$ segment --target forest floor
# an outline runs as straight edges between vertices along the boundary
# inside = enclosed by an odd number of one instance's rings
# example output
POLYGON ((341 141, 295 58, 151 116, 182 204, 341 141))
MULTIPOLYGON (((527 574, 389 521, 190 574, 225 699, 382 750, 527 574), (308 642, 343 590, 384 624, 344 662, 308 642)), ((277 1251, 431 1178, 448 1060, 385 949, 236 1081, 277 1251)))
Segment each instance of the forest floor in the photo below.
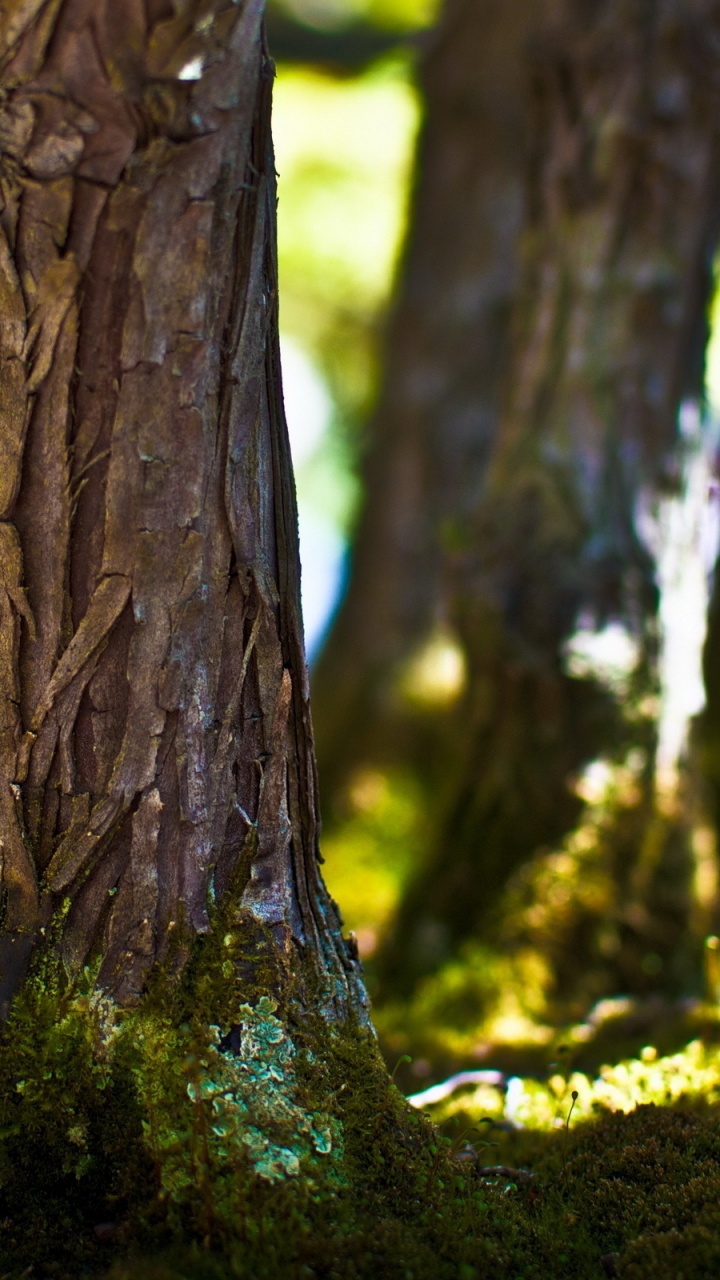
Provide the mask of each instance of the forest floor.
POLYGON ((653 1029, 619 1012, 598 1022, 595 1034, 533 1050, 532 1070, 511 1074, 520 1061, 476 1067, 472 1080, 450 1082, 443 1098, 406 1098, 389 1080, 368 1032, 314 1036, 312 1052, 305 1050, 301 1031, 286 1032, 268 1000, 242 1010, 244 1060, 197 1019, 176 1026, 151 1008, 108 1033, 99 1004, 80 995, 65 1004, 53 1034, 43 1021, 52 1011, 39 1002, 16 1027, 16 1049, 0 1061, 0 1274, 4 1279, 211 1280, 599 1280, 707 1280, 720 1274, 720 1051, 716 1009, 693 1005, 671 1034, 693 1038, 667 1053, 668 1019, 653 1029), (623 1036, 632 1049, 621 1062, 606 1053, 623 1036))

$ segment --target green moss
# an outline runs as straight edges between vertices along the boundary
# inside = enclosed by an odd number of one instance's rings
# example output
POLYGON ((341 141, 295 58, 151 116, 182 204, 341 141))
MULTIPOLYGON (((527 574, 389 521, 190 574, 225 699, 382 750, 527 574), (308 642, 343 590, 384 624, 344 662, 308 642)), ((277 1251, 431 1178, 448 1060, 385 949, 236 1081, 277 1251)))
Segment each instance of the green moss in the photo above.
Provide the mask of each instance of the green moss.
POLYGON ((39 980, 30 984, 16 1004, 0 1045, 0 1271, 32 1264, 50 1274, 63 1274, 69 1262, 88 1264, 97 1252, 92 1226, 129 1212, 137 1188, 147 1186, 152 1177, 151 1161, 142 1141, 142 1116, 131 1077, 117 1069, 104 1032, 107 1011, 99 997, 91 995, 91 975, 87 975, 79 990, 65 994, 39 980))
MULTIPOLYGON (((117 1280, 213 1280, 218 1276, 262 1280, 372 1280, 382 1276, 429 1280, 537 1280, 602 1277, 601 1256, 614 1253, 619 1276, 699 1280, 717 1271, 720 1206, 720 1063, 717 1050, 697 1042, 670 1058, 645 1055, 590 1077, 557 1068, 545 1082, 526 1080, 513 1087, 526 1129, 511 1131, 484 1122, 488 1115, 502 1120, 503 1095, 470 1095, 441 1115, 439 1127, 409 1105, 388 1078, 373 1036, 362 1026, 331 1027, 248 989, 230 928, 202 946, 181 978, 160 974, 138 1008, 119 1011, 95 992, 92 970, 71 986, 53 970, 37 971, 17 1003, 0 1045, 0 1274, 67 1277, 96 1274, 117 1280), (579 1093, 571 1124, 567 1123, 570 1089, 579 1093), (498 1164, 511 1170, 497 1177, 485 1167, 498 1164), (511 1173, 518 1167, 533 1171, 528 1181, 511 1173)), ((259 934, 253 949, 263 959, 259 934)))

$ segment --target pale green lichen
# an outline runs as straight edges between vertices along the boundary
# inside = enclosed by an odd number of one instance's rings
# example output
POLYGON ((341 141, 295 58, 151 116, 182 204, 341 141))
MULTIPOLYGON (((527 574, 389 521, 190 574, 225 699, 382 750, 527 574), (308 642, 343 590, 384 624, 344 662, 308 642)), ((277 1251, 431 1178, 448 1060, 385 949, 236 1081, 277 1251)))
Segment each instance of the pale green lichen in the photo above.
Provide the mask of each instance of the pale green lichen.
POLYGON ((221 1160, 229 1159, 240 1142, 246 1148, 255 1172, 272 1181, 299 1174, 302 1159, 312 1154, 329 1155, 339 1142, 339 1125, 327 1116, 306 1111, 297 1101, 298 1085, 294 1064, 296 1049, 282 1022, 275 1016, 276 1002, 264 995, 254 1009, 246 1003, 237 1011, 241 1029, 238 1054, 220 1050, 221 1032, 219 1027, 209 1028, 214 1042, 209 1044, 196 1077, 188 1082, 187 1092, 192 1102, 211 1102, 212 1119, 209 1129, 216 1156, 221 1160))
POLYGON ((238 1007, 239 1043, 235 1053, 224 1043, 220 1026, 206 1027, 201 1039, 187 1027, 176 1027, 157 1013, 144 1017, 131 1015, 120 1032, 131 1052, 135 1080, 146 1117, 142 1127, 147 1146, 157 1168, 164 1196, 180 1202, 186 1193, 210 1179, 216 1184, 241 1173, 243 1163, 248 1162, 253 1172, 272 1183, 308 1171, 314 1156, 343 1155, 339 1121, 302 1105, 297 1074, 298 1051, 283 1023, 275 1016, 277 1004, 265 995, 253 1007, 247 1003, 238 1007))

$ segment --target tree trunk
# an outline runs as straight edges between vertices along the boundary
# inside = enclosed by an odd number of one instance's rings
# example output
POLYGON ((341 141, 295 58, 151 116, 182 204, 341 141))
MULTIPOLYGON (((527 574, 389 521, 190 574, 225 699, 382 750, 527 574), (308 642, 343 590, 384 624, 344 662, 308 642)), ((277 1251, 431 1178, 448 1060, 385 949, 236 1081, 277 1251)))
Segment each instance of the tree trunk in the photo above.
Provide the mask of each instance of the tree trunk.
POLYGON ((431 853, 405 900, 381 963, 387 985, 406 987, 471 933, 487 928, 510 874, 544 846, 552 847, 573 824, 580 808, 572 786, 582 764, 618 739, 610 699, 566 671, 565 646, 581 619, 596 627, 618 619, 637 637, 652 668, 655 596, 653 563, 637 529, 638 505, 671 481, 678 412, 683 397, 700 394, 706 310, 720 206, 717 7, 704 1, 666 4, 601 0, 591 5, 557 4, 535 35, 529 71, 531 135, 521 285, 514 313, 514 348, 504 381, 504 405, 499 436, 465 548, 456 557, 453 619, 465 647, 470 675, 431 853))
POLYGON ((39 943, 58 949, 70 973, 99 957, 99 985, 123 1004, 136 1001, 155 961, 182 965, 195 937, 208 931, 211 906, 231 895, 247 945, 247 972, 261 986, 338 1017, 363 1011, 362 984, 318 871, 316 779, 299 603, 296 510, 281 390, 278 344, 274 166, 269 124, 272 74, 262 35, 262 0, 175 5, 166 0, 17 0, 4 8, 0 38, 0 136, 2 140, 0 265, 3 323, 0 339, 0 570, 2 574, 0 793, 2 868, 1 1001, 5 1012, 39 943))
POLYGON ((364 468, 365 504, 353 544, 350 582, 336 620, 313 673, 313 698, 324 809, 329 812, 341 802, 343 787, 356 766, 422 758, 428 738, 402 691, 404 665, 446 616, 444 602, 447 557, 474 508, 496 431, 510 308, 516 285, 517 238, 522 215, 526 126, 522 54, 536 6, 523 0, 461 0, 448 5, 421 67, 421 86, 428 106, 418 151, 409 237, 384 353, 384 382, 371 429, 371 442, 364 468))

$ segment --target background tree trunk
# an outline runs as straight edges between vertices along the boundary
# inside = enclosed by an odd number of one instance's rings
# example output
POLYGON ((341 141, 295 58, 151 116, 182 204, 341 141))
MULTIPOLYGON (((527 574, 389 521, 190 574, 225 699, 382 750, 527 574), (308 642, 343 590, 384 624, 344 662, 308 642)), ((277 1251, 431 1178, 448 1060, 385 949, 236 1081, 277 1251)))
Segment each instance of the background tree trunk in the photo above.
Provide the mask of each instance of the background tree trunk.
POLYGON ((401 692, 403 665, 447 616, 444 602, 447 555, 475 506, 496 429, 511 300, 516 286, 517 237, 521 226, 526 126, 523 69, 524 44, 536 7, 521 0, 462 0, 449 5, 431 41, 421 69, 421 86, 427 105, 418 151, 409 236, 384 351, 384 379, 363 471, 365 502, 353 543, 350 582, 333 628, 313 671, 313 699, 324 810, 330 812, 342 803, 342 790, 355 766, 422 759, 429 736, 401 692))
POLYGON ((700 394, 705 315, 718 222, 717 8, 709 3, 645 5, 604 0, 589 6, 557 5, 533 37, 528 72, 530 136, 526 222, 522 242, 522 281, 514 312, 514 347, 505 378, 501 430, 465 543, 455 554, 452 617, 467 655, 470 691, 458 717, 455 749, 448 752, 446 796, 438 805, 431 856, 415 877, 379 964, 387 986, 404 989, 470 934, 487 928, 510 874, 544 846, 551 846, 573 825, 581 808, 572 786, 582 764, 619 741, 618 709, 596 684, 567 674, 564 648, 582 617, 596 627, 617 619, 637 638, 652 672, 656 594, 653 562, 636 529, 638 498, 650 497, 671 480, 678 410, 684 396, 700 394))
POLYGON ((0 401, 0 567, 3 589, 0 625, 0 824, 2 831, 1 999, 5 1009, 41 936, 58 948, 71 971, 100 956, 99 984, 124 1003, 136 999, 156 959, 182 964, 194 936, 208 931, 210 905, 232 893, 247 944, 248 975, 334 1014, 362 1009, 362 986, 318 872, 316 779, 299 606, 296 511, 281 393, 277 330, 274 167, 269 124, 272 68, 262 45, 262 0, 177 6, 162 0, 34 0, 5 6, 0 35, 0 135, 2 142, 0 401))

